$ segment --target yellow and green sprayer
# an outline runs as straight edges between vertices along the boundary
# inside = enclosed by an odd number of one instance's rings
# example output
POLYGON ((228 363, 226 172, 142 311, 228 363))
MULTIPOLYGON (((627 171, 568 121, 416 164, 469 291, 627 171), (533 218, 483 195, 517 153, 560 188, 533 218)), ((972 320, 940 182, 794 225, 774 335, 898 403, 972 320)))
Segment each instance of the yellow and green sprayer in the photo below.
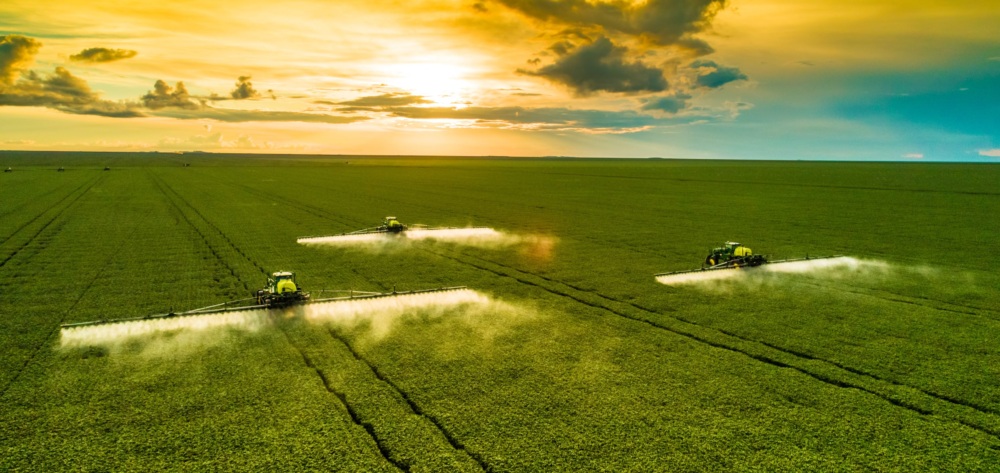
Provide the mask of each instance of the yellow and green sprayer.
POLYGON ((712 249, 705 258, 701 268, 661 273, 654 275, 657 281, 664 284, 679 284, 710 280, 725 279, 738 273, 754 271, 758 268, 776 272, 799 272, 804 268, 828 267, 843 264, 854 259, 838 255, 815 257, 807 255, 803 258, 776 260, 770 260, 768 256, 754 253, 751 248, 734 241, 727 241, 722 246, 712 249))
POLYGON ((495 238, 500 235, 496 230, 486 227, 431 227, 421 224, 404 224, 394 216, 386 216, 380 225, 350 232, 332 235, 298 237, 297 242, 301 244, 340 244, 389 243, 401 241, 404 237, 409 240, 449 240, 467 238, 495 238))

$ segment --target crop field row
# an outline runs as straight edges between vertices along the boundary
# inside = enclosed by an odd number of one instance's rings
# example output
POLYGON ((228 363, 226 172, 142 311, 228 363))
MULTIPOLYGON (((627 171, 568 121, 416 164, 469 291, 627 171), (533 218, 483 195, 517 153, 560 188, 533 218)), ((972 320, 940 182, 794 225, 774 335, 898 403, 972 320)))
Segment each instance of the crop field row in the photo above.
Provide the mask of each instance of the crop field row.
MULTIPOLYGON (((302 326, 293 333, 286 332, 289 341, 301 355, 304 363, 315 371, 328 391, 339 399, 357 424, 364 427, 375 441, 383 455, 396 466, 405 469, 415 467, 435 469, 469 468, 476 465, 472 458, 443 442, 446 436, 426 418, 421 419, 412 406, 405 402, 406 395, 380 377, 375 369, 353 354, 354 364, 343 352, 350 347, 342 339, 328 340, 332 335, 311 333, 302 326), (371 403, 368 399, 388 399, 381 403, 371 403), (364 403, 352 403, 351 399, 366 399, 364 403), (311 343, 297 342, 300 337, 311 343), (336 377, 327 372, 337 373, 336 377)), ((171 199, 174 206, 210 249, 220 264, 224 266, 238 279, 247 293, 250 289, 252 276, 261 281, 269 274, 255 259, 237 245, 181 196, 161 181, 159 185, 171 199)))
POLYGON ((57 220, 60 215, 68 209, 91 187, 96 183, 98 179, 94 179, 64 194, 53 191, 40 195, 23 194, 19 196, 12 196, 10 201, 12 210, 20 207, 22 211, 15 215, 4 216, 4 236, 0 246, 3 250, 3 259, 0 263, 1 268, 8 263, 31 243, 44 231, 57 220), (53 193, 59 199, 55 201, 50 197, 53 193))
MULTIPOLYGON (((910 407, 915 409, 919 412, 929 412, 931 411, 922 410, 919 408, 915 408, 911 406, 910 407)), ((897 400, 895 400, 895 402, 899 403, 903 403, 901 401, 897 400)), ((836 383, 842 383, 842 381, 833 381, 836 383)), ((822 375, 821 377, 820 375, 820 379, 823 379, 822 375)), ((906 405, 904 402, 903 405, 906 405)), ((856 385, 853 386, 857 387, 856 385)), ((851 385, 849 384, 848 384, 849 386, 851 385)), ((892 400, 891 397, 890 400, 892 400)))
POLYGON ((314 443, 318 432, 339 438, 337 444, 322 446, 324 453, 296 454, 298 465, 316 468, 334 462, 348 469, 392 469, 388 463, 371 454, 375 447, 363 428, 356 426, 335 398, 326 402, 320 387, 313 385, 313 395, 297 389, 273 391, 276 386, 299 387, 315 384, 305 371, 288 370, 302 362, 294 350, 278 357, 274 351, 288 345, 283 337, 227 340, 236 346, 217 347, 172 367, 174 360, 154 358, 142 373, 114 362, 102 352, 84 351, 76 369, 65 370, 66 356, 51 352, 52 344, 47 342, 63 320, 112 318, 167 310, 165 305, 218 300, 220 292, 229 298, 237 288, 230 272, 217 267, 219 261, 204 244, 198 245, 196 230, 182 225, 183 217, 165 194, 148 192, 156 184, 148 175, 111 180, 80 201, 78 211, 89 218, 72 220, 53 239, 53 244, 9 277, 37 283, 40 290, 5 293, 7 307, 18 307, 19 332, 34 328, 33 337, 20 337, 19 341, 42 353, 5 395, 14 405, 4 411, 7 467, 30 464, 42 468, 171 468, 213 465, 235 469, 258 469, 290 464, 287 456, 314 443), (263 411, 284 414, 267 418, 266 429, 245 429, 243 425, 263 411), (87 431, 84 438, 52 436, 55 432, 87 431), (36 302, 72 300, 67 307, 56 308, 36 302), (177 451, 197 451, 199 455, 177 457, 177 451), (262 443, 283 456, 268 455, 262 443), (162 257, 136 258, 138 252, 162 257), (192 269, 210 273, 183 274, 192 269), (73 294, 61 300, 61 291, 73 294), (67 285, 44 284, 51 280, 67 285), (132 407, 122 414, 123 405, 132 407))
MULTIPOLYGON (((973 351, 970 355, 969 359, 964 359, 960 361, 967 363, 970 362, 974 363, 979 362, 985 362, 983 368, 980 372, 985 373, 984 378, 990 378, 991 377, 989 373, 991 372, 988 359, 983 359, 977 356, 980 353, 973 351)), ((859 361, 868 360, 885 360, 885 356, 873 357, 872 358, 871 353, 859 353, 858 359, 859 361)), ((976 340, 970 340, 970 342, 974 343, 980 347, 986 347, 989 342, 987 337, 985 335, 976 340)), ((755 339, 764 341, 765 345, 777 346, 780 348, 776 342, 772 341, 769 342, 766 337, 755 338, 755 339)), ((927 336, 939 335, 935 332, 935 325, 929 324, 927 336)), ((871 322, 869 324, 858 326, 858 332, 869 331, 871 327, 871 322)), ((866 312, 879 312, 877 313, 888 312, 890 316, 893 312, 883 310, 877 307, 873 307, 866 312)), ((831 353, 832 364, 842 366, 846 363, 840 362, 835 360, 836 353, 831 353)), ((808 353, 808 350, 796 349, 785 350, 790 353, 799 353, 803 354, 808 353)), ((816 355, 812 354, 808 354, 800 357, 810 360, 821 358, 816 355)), ((927 316, 941 317, 939 316, 950 317, 953 314, 936 314, 932 312, 927 316)), ((989 392, 977 392, 972 394, 977 398, 981 398, 989 392)), ((645 307, 635 307, 640 310, 647 312, 656 312, 656 310, 651 310, 645 307)), ((882 325, 887 325, 893 322, 891 319, 887 321, 874 321, 882 325)), ((946 399, 955 399, 955 397, 948 395, 940 395, 936 396, 946 399)), ((582 288, 574 286, 571 282, 567 284, 570 288, 578 290, 582 288)), ((972 321, 970 329, 974 328, 978 325, 976 321, 972 321)), ((891 346, 890 350, 897 351, 901 348, 897 346, 891 346)), ((992 379, 984 379, 984 383, 992 383, 992 379)), ((683 318, 682 322, 690 322, 691 319, 683 318)), ((985 408, 986 410, 993 411, 993 406, 985 408)), ((830 304, 821 304, 820 306, 830 307, 830 304)), ((963 378, 962 383, 963 384, 967 383, 967 379, 963 378)), ((949 356, 943 360, 953 361, 955 360, 948 360, 949 356)), ((981 333, 985 334, 990 332, 982 331, 981 333)), ((878 379, 880 375, 875 375, 874 377, 878 379)), ((911 313, 907 313, 906 316, 911 316, 911 313)), ((814 297, 819 297, 819 295, 811 295, 814 297)), ((948 304, 945 302, 940 302, 940 304, 948 304)), ((962 388, 965 386, 959 386, 955 388, 962 388)), ((901 356, 907 356, 904 352, 901 356)), ((759 323, 759 321, 755 321, 754 324, 759 323)), ((766 334, 761 331, 762 336, 766 334)), ((946 372, 951 370, 941 370, 946 372)), ((870 305, 875 305, 870 303, 866 303, 870 305)), ((861 372, 870 374, 870 372, 861 372)), ((914 330, 911 326, 909 329, 914 330)), ((562 283, 566 281, 558 281, 562 283)), ((947 347, 951 349, 955 347, 947 347)), ((959 399, 959 403, 963 402, 959 399)), ((731 335, 731 333, 726 332, 726 333, 731 335)), ((895 321, 898 323, 901 321, 895 321)), ((789 302, 794 303, 794 301, 789 302)))
POLYGON ((20 183, 0 190, 25 205, 3 209, 0 279, 4 351, 0 384, 0 468, 97 469, 332 469, 345 471, 816 470, 988 470, 1000 460, 1000 405, 995 338, 1000 328, 1000 280, 974 252, 992 237, 982 222, 1000 208, 991 170, 949 168, 957 176, 925 169, 816 164, 390 159, 351 159, 351 164, 320 158, 239 161, 208 156, 186 169, 164 159, 123 158, 111 171, 14 172, 20 183), (246 298, 275 270, 295 270, 304 289, 410 290, 463 284, 489 297, 490 303, 371 314, 362 320, 322 322, 275 313, 265 328, 173 333, 87 348, 58 349, 58 323, 140 316, 246 298), (734 237, 777 258, 841 253, 881 263, 853 273, 824 272, 676 287, 655 283, 653 273, 697 267, 709 247, 734 237), (436 226, 488 226, 515 237, 516 244, 491 247, 419 241, 358 248, 296 244, 296 237, 340 233, 373 226, 385 215, 436 226))

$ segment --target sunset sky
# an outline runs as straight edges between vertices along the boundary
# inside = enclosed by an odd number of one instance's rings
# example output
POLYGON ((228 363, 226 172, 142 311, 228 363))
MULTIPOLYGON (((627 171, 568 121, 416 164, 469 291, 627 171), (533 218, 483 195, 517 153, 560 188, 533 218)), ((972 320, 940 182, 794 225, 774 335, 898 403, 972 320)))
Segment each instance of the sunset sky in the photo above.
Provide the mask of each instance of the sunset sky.
POLYGON ((0 150, 193 151, 279 153, 549 156, 855 160, 1000 161, 1000 3, 996 0, 935 1, 771 0, 522 0, 174 1, 168 2, 118 1, 3 0, 0 11, 0 150))

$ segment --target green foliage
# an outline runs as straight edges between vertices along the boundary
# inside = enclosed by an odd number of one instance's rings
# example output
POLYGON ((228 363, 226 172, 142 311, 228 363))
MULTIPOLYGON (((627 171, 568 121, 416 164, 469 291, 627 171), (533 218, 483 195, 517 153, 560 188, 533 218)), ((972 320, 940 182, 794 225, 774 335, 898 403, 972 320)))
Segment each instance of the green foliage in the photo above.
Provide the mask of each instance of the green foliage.
POLYGON ((0 156, 0 164, 19 168, 0 179, 0 342, 0 469, 456 471, 921 470, 988 471, 1000 462, 999 350, 994 342, 1000 330, 1000 279, 991 265, 1000 168, 967 165, 227 156, 11 154, 0 156), (494 298, 490 305, 414 311, 375 323, 314 323, 289 310, 258 331, 227 329, 176 333, 70 350, 59 348, 59 323, 148 315, 245 298, 274 270, 295 270, 304 289, 404 290, 465 284, 494 298), (725 240, 737 240, 774 259, 838 253, 888 263, 873 269, 752 277, 706 285, 672 287, 655 283, 653 273, 699 267, 707 250, 725 240), (426 242, 353 248, 298 245, 295 237, 340 233, 368 227, 389 213, 406 222, 443 226, 489 226, 517 237, 516 244, 492 247, 426 242))

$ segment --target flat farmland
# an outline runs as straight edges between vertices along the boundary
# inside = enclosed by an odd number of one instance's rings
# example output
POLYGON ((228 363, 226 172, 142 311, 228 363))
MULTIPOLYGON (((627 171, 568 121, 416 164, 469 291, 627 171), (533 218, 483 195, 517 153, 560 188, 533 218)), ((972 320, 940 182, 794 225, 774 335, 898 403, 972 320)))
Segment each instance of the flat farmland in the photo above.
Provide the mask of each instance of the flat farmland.
POLYGON ((1000 167, 994 165, 545 159, 497 159, 45 153, 7 153, 0 156, 0 205, 0 465, 2 470, 672 471, 995 471, 1000 455, 1000 280, 995 267, 1000 208, 1000 167), (62 347, 59 326, 64 323, 144 316, 246 298, 277 270, 295 271, 304 290, 398 291, 464 285, 484 296, 490 303, 380 311, 349 320, 315 321, 298 310, 271 311, 264 327, 173 331, 86 346, 62 347), (860 260, 857 267, 741 277, 712 283, 674 286, 656 283, 655 273, 698 268, 709 249, 733 239, 775 259, 841 254, 860 260), (385 214, 432 226, 488 226, 507 236, 502 243, 398 241, 372 246, 300 245, 298 236, 338 234, 376 225, 385 214))

